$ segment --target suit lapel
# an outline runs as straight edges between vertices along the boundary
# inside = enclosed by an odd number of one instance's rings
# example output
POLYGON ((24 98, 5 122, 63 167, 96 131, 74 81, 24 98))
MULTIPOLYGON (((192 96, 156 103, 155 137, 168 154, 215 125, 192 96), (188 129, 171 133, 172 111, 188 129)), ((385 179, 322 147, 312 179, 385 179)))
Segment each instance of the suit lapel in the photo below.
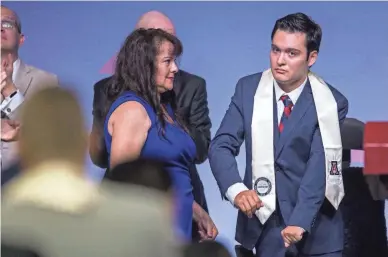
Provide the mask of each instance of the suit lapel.
POLYGON ((26 65, 21 61, 20 64, 19 69, 16 75, 15 82, 16 87, 18 88, 23 95, 25 95, 30 85, 33 78, 31 73, 31 69, 30 67, 26 65))
POLYGON ((297 125, 306 113, 313 103, 313 98, 310 84, 309 80, 308 80, 297 102, 294 107, 288 120, 284 124, 284 131, 280 134, 279 139, 276 146, 275 159, 276 160, 281 152, 284 146, 287 141, 291 136, 293 131, 297 125))
POLYGON ((175 95, 180 95, 182 80, 182 73, 183 72, 179 71, 175 74, 173 88, 175 95))

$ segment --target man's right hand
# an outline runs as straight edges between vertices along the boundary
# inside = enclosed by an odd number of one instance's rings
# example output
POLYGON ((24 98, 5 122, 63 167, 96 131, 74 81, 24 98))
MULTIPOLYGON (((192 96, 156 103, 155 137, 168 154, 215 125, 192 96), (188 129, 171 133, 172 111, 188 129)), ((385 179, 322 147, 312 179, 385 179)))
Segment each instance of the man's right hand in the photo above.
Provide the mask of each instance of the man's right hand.
POLYGON ((1 119, 1 141, 8 142, 16 141, 18 139, 20 127, 20 123, 16 121, 7 119, 1 119))
POLYGON ((254 190, 246 190, 241 192, 236 196, 234 201, 234 205, 247 215, 250 219, 253 215, 259 208, 263 207, 263 204, 254 190))

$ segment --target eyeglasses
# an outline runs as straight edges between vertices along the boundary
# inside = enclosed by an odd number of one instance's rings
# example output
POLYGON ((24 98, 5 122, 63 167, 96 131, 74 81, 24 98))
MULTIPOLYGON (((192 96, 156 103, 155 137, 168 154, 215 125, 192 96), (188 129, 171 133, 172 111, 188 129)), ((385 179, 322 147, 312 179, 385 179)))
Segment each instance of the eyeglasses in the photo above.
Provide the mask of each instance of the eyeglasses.
POLYGON ((1 23, 1 28, 4 29, 12 29, 16 28, 19 33, 21 33, 20 27, 16 22, 8 20, 2 20, 1 23))

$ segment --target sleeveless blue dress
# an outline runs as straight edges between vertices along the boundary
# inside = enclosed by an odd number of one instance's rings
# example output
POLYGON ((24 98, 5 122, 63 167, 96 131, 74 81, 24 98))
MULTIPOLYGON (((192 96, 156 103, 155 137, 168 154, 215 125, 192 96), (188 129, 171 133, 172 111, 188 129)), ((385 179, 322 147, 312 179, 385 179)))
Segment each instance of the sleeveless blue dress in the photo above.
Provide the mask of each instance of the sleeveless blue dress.
POLYGON ((184 240, 191 240, 192 234, 192 205, 194 200, 191 181, 189 173, 189 165, 193 162, 196 155, 196 147, 194 142, 190 136, 182 128, 177 125, 172 108, 168 104, 167 110, 174 123, 174 125, 166 121, 165 132, 165 137, 162 136, 158 126, 159 122, 156 114, 151 105, 142 98, 131 91, 126 91, 115 100, 111 106, 105 120, 104 129, 104 136, 107 149, 110 158, 112 138, 108 131, 108 120, 115 109, 122 104, 129 101, 135 101, 143 105, 152 123, 146 140, 139 157, 148 158, 164 162, 171 177, 175 196, 175 217, 174 219, 177 236, 184 240))

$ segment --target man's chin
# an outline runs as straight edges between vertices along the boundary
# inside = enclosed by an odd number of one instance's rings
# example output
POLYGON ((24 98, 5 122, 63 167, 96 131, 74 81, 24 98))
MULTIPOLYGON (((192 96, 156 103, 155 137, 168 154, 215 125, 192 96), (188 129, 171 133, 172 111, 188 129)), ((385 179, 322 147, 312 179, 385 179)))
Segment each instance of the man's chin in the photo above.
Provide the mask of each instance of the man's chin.
POLYGON ((286 84, 290 82, 290 81, 287 77, 283 76, 274 75, 274 78, 278 84, 286 84))

